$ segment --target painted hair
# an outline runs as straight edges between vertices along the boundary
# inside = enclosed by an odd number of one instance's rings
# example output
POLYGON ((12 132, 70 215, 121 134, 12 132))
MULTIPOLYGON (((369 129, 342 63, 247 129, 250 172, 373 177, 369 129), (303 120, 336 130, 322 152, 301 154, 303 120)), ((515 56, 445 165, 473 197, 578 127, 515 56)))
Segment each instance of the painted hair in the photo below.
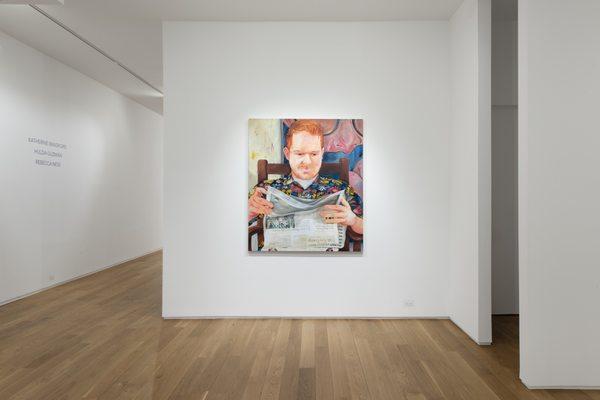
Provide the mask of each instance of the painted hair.
POLYGON ((293 135, 300 132, 305 132, 313 136, 318 136, 320 139, 321 147, 324 147, 324 140, 323 129, 321 125, 318 121, 312 120, 301 119, 293 122, 290 126, 286 135, 286 146, 288 149, 291 148, 293 135))

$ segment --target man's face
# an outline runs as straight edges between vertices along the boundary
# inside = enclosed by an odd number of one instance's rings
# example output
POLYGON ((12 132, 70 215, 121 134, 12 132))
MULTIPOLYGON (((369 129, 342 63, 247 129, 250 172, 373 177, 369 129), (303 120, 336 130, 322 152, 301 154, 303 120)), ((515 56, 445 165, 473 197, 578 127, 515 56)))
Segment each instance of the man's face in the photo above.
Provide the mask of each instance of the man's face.
POLYGON ((321 166, 323 154, 323 150, 319 136, 312 135, 306 132, 295 132, 292 138, 292 143, 290 148, 284 147, 284 153, 290 164, 293 176, 297 178, 306 180, 313 179, 318 173, 321 166))

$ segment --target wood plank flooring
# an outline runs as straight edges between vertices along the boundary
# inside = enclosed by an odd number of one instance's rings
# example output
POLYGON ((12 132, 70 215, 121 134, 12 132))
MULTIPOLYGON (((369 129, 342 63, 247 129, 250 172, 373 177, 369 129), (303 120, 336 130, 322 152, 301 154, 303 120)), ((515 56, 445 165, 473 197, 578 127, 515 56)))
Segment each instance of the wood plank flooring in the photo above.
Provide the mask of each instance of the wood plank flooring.
POLYGON ((600 391, 529 391, 518 380, 518 322, 516 317, 494 317, 494 345, 478 347, 449 320, 299 320, 283 319, 165 320, 161 318, 161 253, 156 253, 0 307, 0 399, 237 399, 256 400, 279 399, 369 399, 375 400, 476 399, 600 399, 600 391))

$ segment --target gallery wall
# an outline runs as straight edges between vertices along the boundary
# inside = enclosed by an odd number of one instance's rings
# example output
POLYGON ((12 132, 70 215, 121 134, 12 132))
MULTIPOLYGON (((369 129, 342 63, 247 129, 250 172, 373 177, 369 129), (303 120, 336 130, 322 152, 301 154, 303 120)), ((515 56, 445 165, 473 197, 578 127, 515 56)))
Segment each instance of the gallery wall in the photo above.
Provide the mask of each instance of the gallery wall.
POLYGON ((599 211, 600 197, 600 126, 598 116, 598 94, 600 90, 600 6, 596 0, 519 0, 519 248, 521 380, 530 387, 600 387, 600 342, 596 339, 600 328, 600 215, 599 211))
POLYGON ((162 117, 72 69, 0 32, 0 187, 0 299, 1 303, 159 249, 162 237, 162 117))
POLYGON ((163 302, 164 317, 253 316, 318 316, 351 317, 448 316, 450 181, 450 46, 448 21, 427 22, 337 23, 235 23, 165 22, 163 29, 165 76, 165 252, 163 302), (247 215, 248 119, 292 117, 309 118, 364 118, 365 134, 364 176, 365 208, 365 239, 363 255, 299 255, 247 254, 247 215))
POLYGON ((450 152, 450 252, 449 258, 450 278, 448 294, 449 314, 453 321, 478 343, 487 345, 492 341, 491 322, 491 88, 491 5, 489 0, 465 0, 450 20, 451 56, 451 100, 452 106, 450 152))

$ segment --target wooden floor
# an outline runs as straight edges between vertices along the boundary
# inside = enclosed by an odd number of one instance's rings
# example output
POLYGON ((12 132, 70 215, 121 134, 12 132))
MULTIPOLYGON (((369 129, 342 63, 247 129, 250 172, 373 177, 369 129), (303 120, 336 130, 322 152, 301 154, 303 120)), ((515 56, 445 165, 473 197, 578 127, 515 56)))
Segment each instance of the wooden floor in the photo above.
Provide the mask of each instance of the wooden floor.
POLYGON ((0 399, 202 399, 374 399, 600 399, 600 391, 527 391, 518 378, 518 320, 514 317, 494 317, 494 346, 478 347, 449 320, 291 320, 287 319, 205 320, 162 320, 161 315, 161 254, 157 253, 0 307, 0 399))

